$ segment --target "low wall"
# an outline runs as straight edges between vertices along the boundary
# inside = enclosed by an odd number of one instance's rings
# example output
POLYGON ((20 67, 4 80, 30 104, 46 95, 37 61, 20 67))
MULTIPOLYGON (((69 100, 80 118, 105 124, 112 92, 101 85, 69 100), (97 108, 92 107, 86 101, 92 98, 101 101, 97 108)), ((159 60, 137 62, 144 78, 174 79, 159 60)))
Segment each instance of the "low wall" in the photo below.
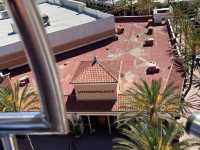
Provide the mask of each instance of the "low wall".
MULTIPOLYGON (((115 31, 113 30, 109 30, 111 31, 108 31, 93 35, 86 37, 84 37, 80 39, 72 41, 68 43, 61 44, 56 46, 52 46, 52 48, 55 54, 59 54, 65 52, 70 51, 74 49, 79 48, 83 46, 85 46, 96 42, 99 41, 106 39, 113 36, 115 31)), ((4 69, 8 68, 12 69, 21 66, 25 64, 27 64, 27 59, 24 52, 24 49, 21 49, 21 50, 10 53, 6 55, 0 56, 0 69, 4 69)))
POLYGON ((147 19, 152 19, 153 18, 152 15, 149 15, 145 16, 116 16, 115 19, 116 22, 144 22, 149 20, 147 19))
POLYGON ((167 28, 170 38, 171 45, 175 48, 173 49, 176 49, 178 56, 181 57, 181 54, 179 49, 177 45, 178 45, 178 40, 174 32, 171 21, 169 18, 167 21, 167 28))
POLYGON ((35 0, 37 4, 40 4, 48 2, 48 0, 35 0))
POLYGON ((79 12, 82 12, 86 6, 86 4, 78 1, 70 0, 60 0, 61 5, 62 5, 69 8, 73 9, 79 12))

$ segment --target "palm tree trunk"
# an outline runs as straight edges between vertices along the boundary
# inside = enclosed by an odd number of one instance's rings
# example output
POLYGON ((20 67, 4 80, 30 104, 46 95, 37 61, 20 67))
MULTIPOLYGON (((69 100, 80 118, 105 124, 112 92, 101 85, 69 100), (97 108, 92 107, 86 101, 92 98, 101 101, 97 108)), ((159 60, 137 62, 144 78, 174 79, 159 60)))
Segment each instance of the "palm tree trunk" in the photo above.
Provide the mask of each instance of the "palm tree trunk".
POLYGON ((126 16, 126 6, 124 4, 124 16, 126 16))
POLYGON ((192 56, 192 61, 190 73, 189 84, 189 85, 185 92, 182 96, 182 100, 183 99, 186 97, 190 90, 192 86, 193 81, 194 67, 195 60, 196 56, 194 53, 192 56))
POLYGON ((179 49, 181 52, 182 42, 182 31, 180 29, 180 37, 179 42, 180 46, 179 44, 179 49))

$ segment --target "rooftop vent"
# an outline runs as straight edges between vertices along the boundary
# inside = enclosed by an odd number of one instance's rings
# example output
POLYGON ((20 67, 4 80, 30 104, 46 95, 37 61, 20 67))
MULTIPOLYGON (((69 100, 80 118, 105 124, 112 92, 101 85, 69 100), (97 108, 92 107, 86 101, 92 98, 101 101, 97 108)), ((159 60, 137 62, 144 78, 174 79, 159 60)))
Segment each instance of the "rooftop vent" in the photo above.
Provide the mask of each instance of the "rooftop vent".
POLYGON ((29 82, 29 77, 28 76, 24 76, 20 78, 19 81, 19 86, 22 87, 28 84, 29 82))
POLYGON ((13 23, 11 23, 12 31, 13 31, 12 34, 13 34, 17 33, 17 29, 15 24, 13 23))
POLYGON ((92 61, 92 66, 96 64, 97 63, 97 59, 95 55, 92 61))
POLYGON ((153 46, 154 42, 154 39, 152 38, 148 38, 144 40, 143 46, 145 47, 149 47, 153 46))
POLYGON ((49 17, 47 14, 43 14, 42 17, 43 24, 46 28, 46 26, 50 26, 50 22, 49 17))

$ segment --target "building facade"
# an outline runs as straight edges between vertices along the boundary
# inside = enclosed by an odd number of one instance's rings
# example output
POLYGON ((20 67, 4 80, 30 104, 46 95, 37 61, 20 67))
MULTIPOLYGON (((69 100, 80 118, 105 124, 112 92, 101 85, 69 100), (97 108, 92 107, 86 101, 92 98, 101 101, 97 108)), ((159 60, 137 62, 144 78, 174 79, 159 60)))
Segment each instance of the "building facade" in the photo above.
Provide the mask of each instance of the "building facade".
MULTIPOLYGON (((45 27, 48 37, 49 42, 52 49, 55 54, 59 54, 65 52, 99 41, 109 38, 114 36, 115 33, 114 16, 97 11, 86 7, 87 6, 83 3, 71 0, 37 0, 39 12, 40 12, 41 16, 47 16, 49 19, 49 26, 45 27)), ((18 67, 22 65, 27 64, 27 60, 24 51, 24 45, 15 29, 14 31, 13 20, 10 18, 6 18, 1 20, 0 21, 0 70, 18 67)))

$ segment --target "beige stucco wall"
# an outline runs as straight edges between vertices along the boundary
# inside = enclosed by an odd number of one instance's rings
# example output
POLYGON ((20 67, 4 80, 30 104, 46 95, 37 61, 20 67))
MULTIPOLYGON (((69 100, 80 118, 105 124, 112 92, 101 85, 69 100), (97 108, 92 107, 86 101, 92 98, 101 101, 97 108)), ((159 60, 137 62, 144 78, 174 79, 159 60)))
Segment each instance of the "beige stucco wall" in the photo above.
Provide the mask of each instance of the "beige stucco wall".
POLYGON ((75 87, 76 96, 77 100, 112 100, 117 98, 117 83, 107 83, 102 84, 76 84, 75 87))

